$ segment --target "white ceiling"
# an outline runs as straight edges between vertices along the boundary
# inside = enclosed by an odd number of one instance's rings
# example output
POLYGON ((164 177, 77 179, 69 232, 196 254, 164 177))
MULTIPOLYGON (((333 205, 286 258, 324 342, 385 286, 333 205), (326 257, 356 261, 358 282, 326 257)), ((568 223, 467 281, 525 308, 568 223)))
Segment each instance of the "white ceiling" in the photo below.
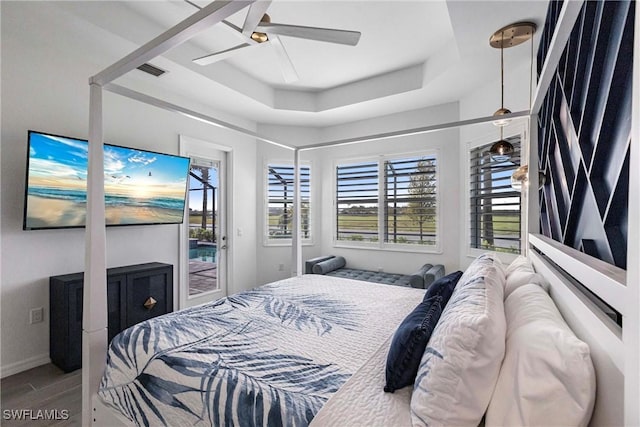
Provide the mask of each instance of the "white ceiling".
MULTIPOLYGON (((183 45, 150 62, 170 72, 157 79, 135 70, 117 83, 158 95, 179 94, 195 103, 257 122, 307 126, 326 126, 430 106, 459 100, 485 82, 495 80, 498 75, 499 53, 488 45, 488 37, 500 27, 518 21, 532 21, 540 27, 543 23, 548 1, 460 1, 456 0, 400 1, 291 1, 275 0, 267 10, 273 22, 361 31, 360 43, 354 47, 280 36, 300 78, 295 84, 285 84, 274 49, 267 43, 238 51, 232 58, 206 66, 193 65, 191 59, 240 44, 230 27, 219 24, 183 45)), ((195 7, 183 1, 150 1, 94 2, 59 2, 66 11, 113 34, 110 49, 117 43, 122 45, 123 55, 167 29, 196 11, 195 7)), ((530 48, 523 45, 504 52, 509 68, 529 63, 530 48)), ((229 17, 229 21, 241 27, 247 9, 229 17)), ((203 7, 207 2, 197 1, 203 7)))

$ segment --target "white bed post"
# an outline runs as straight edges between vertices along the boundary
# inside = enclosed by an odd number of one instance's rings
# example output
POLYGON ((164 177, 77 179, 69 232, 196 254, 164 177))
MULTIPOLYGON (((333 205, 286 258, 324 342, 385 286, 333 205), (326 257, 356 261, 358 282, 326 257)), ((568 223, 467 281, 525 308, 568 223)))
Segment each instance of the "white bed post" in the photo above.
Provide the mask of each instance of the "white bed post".
POLYGON ((105 224, 104 173, 102 98, 102 87, 95 83, 90 83, 90 104, 87 191, 87 212, 85 238, 85 264, 83 298, 82 379, 83 396, 82 401, 82 425, 89 426, 95 421, 94 414, 93 396, 97 393, 106 360, 107 344, 106 239, 105 224))
POLYGON ((527 256, 529 249, 529 233, 539 233, 539 197, 538 193, 539 183, 539 177, 538 172, 539 168, 538 161, 538 113, 531 115, 529 119, 528 134, 528 151, 527 155, 528 173, 528 185, 525 192, 526 196, 525 200, 527 204, 526 211, 527 214, 525 219, 526 227, 524 235, 525 241, 523 247, 523 255, 527 256))
POLYGON ((298 276, 303 274, 302 265, 301 224, 301 204, 300 165, 300 149, 295 147, 294 156, 294 203, 292 238, 292 276, 298 276))
POLYGON ((623 319, 623 341, 626 349, 625 360, 625 425, 640 425, 640 280, 640 167, 640 103, 640 12, 635 8, 635 24, 633 68, 632 81, 632 111, 629 180, 627 260, 627 300, 629 304, 628 314, 623 319))

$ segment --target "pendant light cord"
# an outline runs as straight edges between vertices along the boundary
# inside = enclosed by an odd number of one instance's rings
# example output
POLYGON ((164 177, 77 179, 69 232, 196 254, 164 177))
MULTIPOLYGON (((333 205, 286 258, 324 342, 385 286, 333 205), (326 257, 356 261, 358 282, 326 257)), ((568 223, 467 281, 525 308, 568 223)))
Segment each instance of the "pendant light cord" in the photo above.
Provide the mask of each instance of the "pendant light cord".
POLYGON ((503 57, 504 45, 504 32, 502 32, 501 35, 501 109, 504 109, 504 61, 503 57))

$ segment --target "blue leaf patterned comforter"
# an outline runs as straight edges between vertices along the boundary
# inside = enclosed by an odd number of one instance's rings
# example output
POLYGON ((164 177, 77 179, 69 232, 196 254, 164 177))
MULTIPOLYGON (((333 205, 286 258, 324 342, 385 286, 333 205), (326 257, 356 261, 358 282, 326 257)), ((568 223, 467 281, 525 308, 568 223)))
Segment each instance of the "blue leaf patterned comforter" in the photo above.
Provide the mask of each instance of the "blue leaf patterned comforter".
POLYGON ((115 408, 137 425, 204 426, 306 426, 332 394, 365 363, 393 332, 402 320, 421 300, 425 290, 389 286, 319 275, 306 275, 277 282, 200 306, 162 316, 133 326, 115 337, 109 347, 107 365, 99 394, 106 404, 115 408))

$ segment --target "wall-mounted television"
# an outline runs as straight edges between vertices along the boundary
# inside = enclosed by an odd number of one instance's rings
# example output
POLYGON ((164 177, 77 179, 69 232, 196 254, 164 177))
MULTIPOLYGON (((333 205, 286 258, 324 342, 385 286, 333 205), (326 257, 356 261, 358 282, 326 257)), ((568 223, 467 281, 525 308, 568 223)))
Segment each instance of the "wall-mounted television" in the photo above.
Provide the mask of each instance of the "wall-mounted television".
MULTIPOLYGON (((188 176, 190 165, 189 158, 107 144, 104 147, 105 206, 106 226, 162 224, 180 224, 183 220, 188 176)), ((25 193, 23 230, 84 227, 86 219, 86 203, 88 160, 88 141, 29 130, 25 193)))

